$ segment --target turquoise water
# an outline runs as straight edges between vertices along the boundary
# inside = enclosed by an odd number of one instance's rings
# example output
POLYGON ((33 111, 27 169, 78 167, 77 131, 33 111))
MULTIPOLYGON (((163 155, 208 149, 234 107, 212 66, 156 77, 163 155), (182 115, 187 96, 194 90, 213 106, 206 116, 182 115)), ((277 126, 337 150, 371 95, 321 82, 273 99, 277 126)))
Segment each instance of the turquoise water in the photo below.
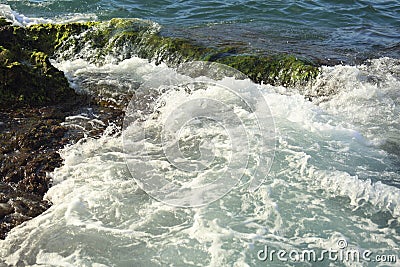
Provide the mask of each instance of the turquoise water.
MULTIPOLYGON (((12 7, 1 6, 0 11, 23 25, 43 21, 68 21, 122 17, 134 17, 151 20, 150 29, 166 34, 191 38, 198 42, 223 46, 232 44, 245 46, 252 52, 289 51, 327 62, 331 66, 322 66, 320 75, 311 85, 293 88, 264 84, 257 85, 239 75, 225 75, 219 80, 212 77, 196 76, 177 69, 136 57, 131 44, 119 42, 114 52, 103 59, 96 57, 98 51, 80 35, 73 38, 76 49, 57 50, 51 63, 64 72, 73 89, 110 98, 118 103, 119 96, 135 92, 137 98, 128 108, 124 129, 111 124, 99 139, 88 138, 60 150, 64 165, 49 174, 54 184, 45 197, 54 204, 45 213, 12 230, 4 241, 0 241, 0 266, 294 266, 398 266, 400 254, 400 112, 399 5, 394 1, 304 1, 301 5, 296 1, 267 2, 253 1, 228 3, 221 1, 153 1, 145 4, 129 1, 2 1, 12 7), (224 196, 207 205, 185 208, 187 203, 199 204, 203 196, 214 197, 213 185, 222 186, 224 196), (360 256, 346 261, 343 257, 330 258, 324 251, 350 252, 360 256), (218 181, 220 177, 230 178, 235 174, 243 175, 237 183, 218 181), (256 191, 249 190, 249 184, 260 176, 262 183, 256 191), (266 255, 266 250, 284 251, 288 255, 281 257, 266 255), (326 96, 309 101, 304 96, 326 91, 326 96), (316 254, 316 260, 301 257, 311 251, 316 254), (211 184, 206 191, 189 191, 211 184), (180 191, 169 191, 178 184, 180 191)), ((83 110, 81 115, 67 118, 63 125, 79 128, 79 119, 93 125, 99 122, 92 110, 83 110)))
POLYGON ((164 31, 174 35, 182 35, 202 42, 216 44, 237 43, 250 48, 251 50, 292 52, 317 58, 327 62, 358 63, 367 58, 377 58, 383 56, 389 56, 393 58, 400 58, 400 22, 399 18, 400 8, 398 1, 295 1, 291 0, 279 1, 263 1, 259 0, 247 1, 225 1, 221 0, 207 1, 202 0, 176 1, 169 0, 157 1, 106 1, 81 1, 77 0, 67 1, 59 1, 53 0, 37 1, 0 1, 2 3, 10 5, 13 9, 29 17, 44 17, 51 18, 79 13, 84 14, 92 14, 101 20, 117 17, 149 19, 164 26, 164 31))

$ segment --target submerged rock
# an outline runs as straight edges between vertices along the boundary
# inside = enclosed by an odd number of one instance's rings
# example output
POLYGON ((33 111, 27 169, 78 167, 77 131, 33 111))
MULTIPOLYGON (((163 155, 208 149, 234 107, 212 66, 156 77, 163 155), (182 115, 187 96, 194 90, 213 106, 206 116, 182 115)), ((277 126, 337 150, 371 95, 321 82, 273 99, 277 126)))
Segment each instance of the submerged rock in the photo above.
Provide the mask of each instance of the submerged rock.
MULTIPOLYGON (((111 60, 122 60, 136 56, 147 59, 158 64, 163 62, 173 67, 180 63, 189 61, 198 60, 223 63, 237 69, 245 74, 255 82, 276 85, 294 86, 299 85, 304 85, 316 78, 320 72, 319 65, 307 59, 288 54, 260 55, 248 55, 239 47, 228 47, 222 48, 202 46, 186 39, 159 35, 159 26, 151 22, 132 19, 113 19, 109 21, 98 23, 89 23, 84 27, 79 28, 84 31, 77 37, 72 35, 68 38, 62 38, 65 42, 60 46, 57 41, 52 44, 59 49, 60 54, 64 59, 80 57, 97 64, 105 63, 111 60)), ((40 29, 40 25, 35 27, 40 29)))

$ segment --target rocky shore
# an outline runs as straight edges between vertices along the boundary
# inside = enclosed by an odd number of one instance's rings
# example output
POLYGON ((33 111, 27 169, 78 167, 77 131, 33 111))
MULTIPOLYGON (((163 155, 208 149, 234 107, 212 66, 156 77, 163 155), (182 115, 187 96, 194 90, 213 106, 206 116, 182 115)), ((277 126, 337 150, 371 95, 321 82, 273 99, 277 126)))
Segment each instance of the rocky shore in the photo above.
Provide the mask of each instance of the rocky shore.
MULTIPOLYGON (((51 65, 49 57, 53 52, 57 43, 36 42, 38 36, 31 35, 26 29, 19 27, 14 27, 2 19, 0 25, 0 239, 4 239, 9 231, 14 227, 42 213, 52 205, 42 198, 51 185, 51 179, 49 175, 55 168, 61 166, 62 160, 57 151, 66 145, 76 142, 85 135, 83 130, 72 129, 62 125, 66 117, 79 114, 87 108, 94 110, 104 122, 105 127, 109 121, 118 121, 118 117, 122 117, 122 111, 116 109, 97 104, 90 96, 77 94, 69 85, 63 73, 51 65)), ((101 129, 89 133, 93 138, 101 134, 101 129)))
POLYGON ((4 239, 12 228, 42 213, 52 205, 42 198, 51 185, 50 173, 63 163, 58 151, 64 146, 76 142, 86 134, 95 137, 100 135, 110 122, 121 124, 123 113, 124 100, 118 105, 109 102, 100 95, 77 94, 70 86, 64 74, 53 66, 48 58, 55 58, 55 51, 58 51, 57 58, 72 57, 76 55, 84 56, 81 52, 89 46, 92 52, 85 59, 99 64, 114 52, 121 60, 134 56, 138 56, 159 63, 163 62, 171 66, 190 60, 203 60, 223 63, 238 69, 250 77, 254 82, 290 86, 308 83, 318 75, 320 69, 314 63, 291 55, 246 55, 236 47, 216 48, 204 47, 184 39, 162 36, 150 26, 134 20, 113 19, 107 22, 97 22, 58 24, 42 24, 25 27, 14 26, 0 17, 0 190, 0 239, 4 239), (63 126, 66 117, 79 114, 89 109, 96 113, 105 126, 91 131, 86 131, 63 126))

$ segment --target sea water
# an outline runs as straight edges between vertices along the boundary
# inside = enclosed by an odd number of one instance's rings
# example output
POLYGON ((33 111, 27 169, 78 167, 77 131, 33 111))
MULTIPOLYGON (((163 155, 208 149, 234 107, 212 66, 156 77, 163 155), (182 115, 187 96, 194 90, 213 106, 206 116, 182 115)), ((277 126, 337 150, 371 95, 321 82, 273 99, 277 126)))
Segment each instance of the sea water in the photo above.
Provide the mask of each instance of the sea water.
MULTIPOLYGON (((183 85, 197 83, 196 78, 178 73, 176 69, 135 57, 122 60, 111 60, 97 64, 81 57, 53 59, 53 64, 65 73, 74 89, 89 92, 95 88, 107 88, 109 97, 142 89, 147 83, 157 91, 142 90, 142 96, 157 95, 148 105, 131 111, 145 120, 130 121, 121 128, 111 124, 100 139, 87 138, 60 150, 65 164, 50 174, 54 184, 45 197, 54 204, 48 211, 12 230, 0 246, 0 263, 7 266, 290 266, 388 266, 381 259, 394 259, 400 255, 400 120, 400 69, 398 53, 399 33, 398 4, 394 1, 384 1, 377 4, 367 1, 307 1, 303 4, 291 1, 265 3, 258 1, 227 3, 223 1, 178 2, 88 1, 84 6, 80 2, 46 1, 7 1, 8 6, 2 6, 2 12, 21 24, 49 21, 104 19, 112 17, 134 17, 151 20, 168 31, 184 29, 195 39, 208 38, 219 42, 233 41, 221 35, 222 29, 230 29, 236 40, 255 50, 262 44, 277 43, 271 50, 277 51, 279 47, 304 47, 305 56, 317 47, 315 55, 354 63, 354 59, 363 58, 357 65, 341 64, 322 67, 322 73, 312 85, 296 89, 267 85, 255 85, 249 79, 228 77, 216 80, 221 86, 210 86, 211 81, 196 91, 188 92, 183 85), (184 176, 153 141, 162 136, 166 121, 186 103, 206 98, 229 104, 227 111, 240 118, 244 128, 254 134, 252 123, 255 115, 264 120, 260 114, 267 113, 272 130, 261 136, 275 141, 266 148, 267 158, 259 157, 260 151, 250 149, 245 155, 234 150, 225 126, 207 121, 196 121, 183 127, 179 134, 184 156, 197 160, 201 151, 208 148, 205 141, 213 140, 212 150, 220 163, 251 158, 265 160, 257 164, 270 166, 258 169, 264 178, 254 192, 247 187, 253 173, 238 165, 230 166, 231 173, 242 172, 242 176, 224 195, 205 205, 177 205, 143 190, 143 175, 150 171, 180 185, 193 180, 200 182, 219 178, 224 168, 196 169, 194 176, 184 176), (135 132, 134 123, 144 121, 151 138, 128 139, 135 145, 141 144, 152 157, 138 168, 130 168, 129 160, 133 152, 126 149, 126 137, 135 132), (236 87, 257 90, 257 100, 267 104, 245 108, 241 97, 235 97, 236 87), (308 101, 304 96, 317 90, 328 92, 327 96, 308 101), (172 75, 176 81, 171 88, 158 89, 169 82, 172 75), (359 257, 345 259, 344 252, 350 252, 359 257), (247 42, 257 36, 256 46, 247 42)), ((251 143, 258 135, 244 135, 240 141, 251 143)), ((201 111, 201 105, 190 108, 191 115, 201 111)))

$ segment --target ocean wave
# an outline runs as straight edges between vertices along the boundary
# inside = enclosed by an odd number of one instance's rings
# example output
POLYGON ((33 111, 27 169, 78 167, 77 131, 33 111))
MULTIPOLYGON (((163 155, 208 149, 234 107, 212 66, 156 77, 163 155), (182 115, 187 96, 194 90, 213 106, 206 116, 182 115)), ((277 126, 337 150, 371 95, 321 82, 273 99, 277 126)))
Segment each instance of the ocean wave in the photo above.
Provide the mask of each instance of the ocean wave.
POLYGON ((46 23, 55 23, 57 24, 77 22, 81 22, 97 20, 97 15, 93 14, 86 14, 80 13, 70 14, 66 14, 60 17, 46 18, 41 18, 29 17, 14 10, 8 5, 0 4, 0 16, 6 19, 14 25, 24 27, 37 24, 46 23))

